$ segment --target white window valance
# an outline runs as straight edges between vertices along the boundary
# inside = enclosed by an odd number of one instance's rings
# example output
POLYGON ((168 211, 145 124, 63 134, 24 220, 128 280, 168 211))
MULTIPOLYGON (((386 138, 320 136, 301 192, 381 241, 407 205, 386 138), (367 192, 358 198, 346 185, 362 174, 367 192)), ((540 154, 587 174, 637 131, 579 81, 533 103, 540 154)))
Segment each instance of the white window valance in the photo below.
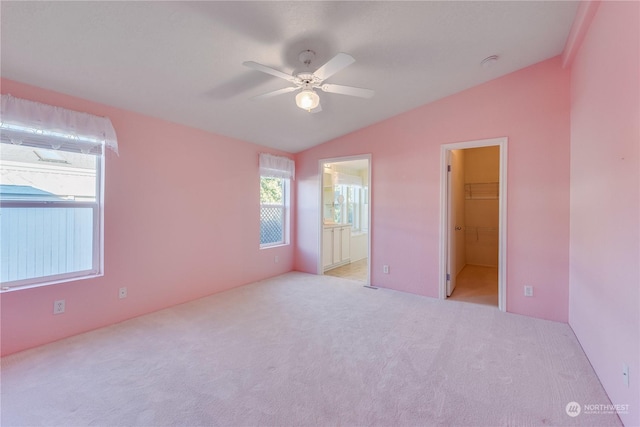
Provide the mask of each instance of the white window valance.
POLYGON ((265 153, 260 153, 259 160, 260 176, 291 179, 295 179, 295 162, 287 157, 277 156, 265 153))
POLYGON ((118 147, 115 131, 109 119, 85 113, 19 98, 3 94, 1 98, 0 125, 0 138, 3 143, 23 144, 29 146, 67 151, 89 153, 102 153, 105 146, 118 154, 118 147))

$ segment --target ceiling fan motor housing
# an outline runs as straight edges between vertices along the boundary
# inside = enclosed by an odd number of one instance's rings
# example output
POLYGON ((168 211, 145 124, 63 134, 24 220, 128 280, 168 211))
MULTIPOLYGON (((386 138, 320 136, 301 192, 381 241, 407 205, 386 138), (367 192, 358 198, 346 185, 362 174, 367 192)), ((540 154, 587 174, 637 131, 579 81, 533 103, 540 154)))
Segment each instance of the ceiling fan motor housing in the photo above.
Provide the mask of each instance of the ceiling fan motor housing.
POLYGON ((306 72, 296 74, 296 83, 304 87, 317 87, 321 82, 321 80, 313 74, 306 72))

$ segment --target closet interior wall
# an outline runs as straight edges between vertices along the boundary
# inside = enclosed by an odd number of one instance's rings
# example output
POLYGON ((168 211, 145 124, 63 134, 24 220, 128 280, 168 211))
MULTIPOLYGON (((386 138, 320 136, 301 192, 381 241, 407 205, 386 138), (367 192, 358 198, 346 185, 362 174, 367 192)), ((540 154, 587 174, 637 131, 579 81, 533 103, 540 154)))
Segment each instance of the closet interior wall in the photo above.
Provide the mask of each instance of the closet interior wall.
POLYGON ((499 219, 499 161, 500 155, 498 146, 491 146, 464 150, 464 171, 465 195, 464 210, 465 224, 464 228, 465 236, 465 254, 466 264, 496 267, 498 266, 499 219))

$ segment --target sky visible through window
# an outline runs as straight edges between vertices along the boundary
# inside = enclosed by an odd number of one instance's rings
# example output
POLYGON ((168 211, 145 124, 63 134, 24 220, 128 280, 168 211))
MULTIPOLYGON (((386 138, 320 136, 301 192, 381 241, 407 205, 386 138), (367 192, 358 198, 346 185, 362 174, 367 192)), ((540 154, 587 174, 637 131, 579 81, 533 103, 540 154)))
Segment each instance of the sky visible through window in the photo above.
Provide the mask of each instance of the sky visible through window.
POLYGON ((39 200, 46 195, 61 200, 96 201, 96 169, 97 159, 95 155, 91 155, 8 144, 0 144, 0 183, 2 187, 1 195, 4 200, 15 198, 22 192, 20 199, 39 200))

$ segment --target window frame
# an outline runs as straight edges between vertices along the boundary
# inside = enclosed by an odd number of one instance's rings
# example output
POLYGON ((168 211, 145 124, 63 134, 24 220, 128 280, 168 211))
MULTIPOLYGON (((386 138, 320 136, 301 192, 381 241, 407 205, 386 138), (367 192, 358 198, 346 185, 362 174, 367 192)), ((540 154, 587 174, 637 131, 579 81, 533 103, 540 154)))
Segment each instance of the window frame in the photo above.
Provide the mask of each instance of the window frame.
POLYGON ((350 223, 352 228, 352 232, 359 233, 361 229, 361 199, 362 185, 353 185, 349 187, 348 195, 348 199, 347 216, 350 209, 352 213, 352 222, 350 223))
POLYGON ((335 224, 351 225, 353 233, 358 234, 367 232, 367 228, 363 227, 362 225, 366 212, 365 206, 367 186, 355 184, 334 184, 334 194, 339 194, 343 196, 342 204, 334 200, 334 205, 340 207, 340 222, 334 218, 335 224), (349 222, 349 212, 350 206, 352 211, 352 222, 349 222))
POLYGON ((258 248, 262 249, 266 249, 281 246, 290 245, 289 235, 290 236, 290 184, 291 179, 287 178, 270 176, 264 175, 260 175, 260 193, 262 190, 262 179, 277 179, 281 180, 282 186, 282 204, 264 203, 260 202, 260 214, 259 218, 260 236, 262 235, 262 208, 278 208, 282 209, 282 237, 276 242, 262 243, 261 241, 258 248))
POLYGON ((95 201, 74 201, 62 200, 58 201, 50 200, 43 201, 31 200, 10 200, 0 199, 0 208, 35 208, 91 208, 93 212, 92 231, 92 268, 70 272, 4 282, 0 282, 0 291, 5 292, 44 286, 103 276, 104 270, 104 177, 106 150, 102 146, 98 153, 85 153, 96 157, 96 194, 95 201))

